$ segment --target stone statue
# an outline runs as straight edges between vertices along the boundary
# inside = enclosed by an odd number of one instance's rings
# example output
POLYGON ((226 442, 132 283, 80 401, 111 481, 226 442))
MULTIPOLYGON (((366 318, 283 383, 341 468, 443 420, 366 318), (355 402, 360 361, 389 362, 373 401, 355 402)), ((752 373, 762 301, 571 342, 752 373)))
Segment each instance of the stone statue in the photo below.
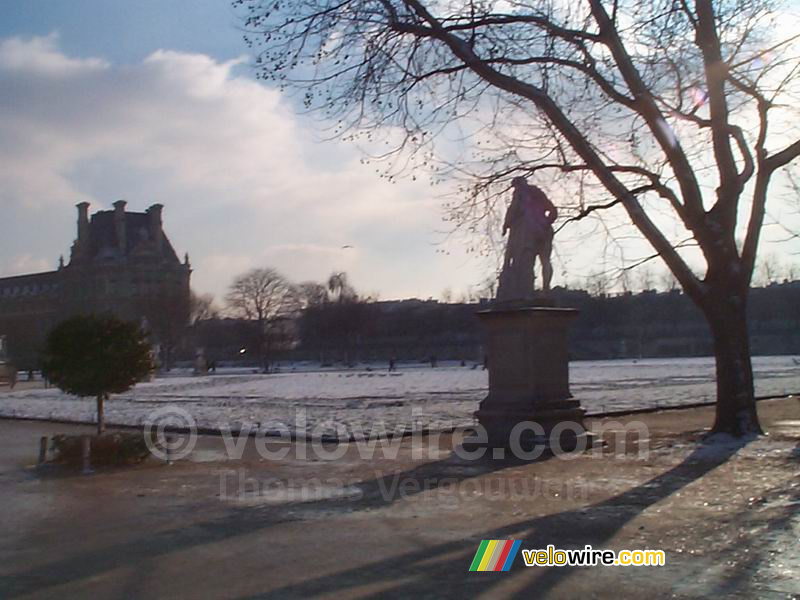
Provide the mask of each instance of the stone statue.
POLYGON ((509 232, 497 294, 497 301, 508 301, 531 300, 534 295, 534 270, 537 256, 542 264, 542 291, 549 292, 552 275, 552 267, 550 259, 554 232, 552 225, 557 217, 557 210, 541 189, 528 183, 524 177, 517 177, 512 180, 513 190, 512 201, 507 210, 503 227, 503 234, 509 232))

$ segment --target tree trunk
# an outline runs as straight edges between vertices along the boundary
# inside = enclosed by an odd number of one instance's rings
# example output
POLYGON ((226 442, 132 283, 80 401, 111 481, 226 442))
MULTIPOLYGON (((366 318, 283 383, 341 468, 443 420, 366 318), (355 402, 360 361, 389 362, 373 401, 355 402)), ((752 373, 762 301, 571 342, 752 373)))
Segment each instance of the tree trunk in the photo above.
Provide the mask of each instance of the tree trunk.
POLYGON ((716 367, 717 400, 715 422, 711 433, 727 433, 736 437, 763 433, 758 420, 755 401, 753 378, 746 314, 746 297, 736 295, 718 299, 711 303, 706 313, 713 337, 716 367))
POLYGON ((97 434, 101 435, 105 432, 104 411, 104 404, 105 394, 97 394, 97 434))

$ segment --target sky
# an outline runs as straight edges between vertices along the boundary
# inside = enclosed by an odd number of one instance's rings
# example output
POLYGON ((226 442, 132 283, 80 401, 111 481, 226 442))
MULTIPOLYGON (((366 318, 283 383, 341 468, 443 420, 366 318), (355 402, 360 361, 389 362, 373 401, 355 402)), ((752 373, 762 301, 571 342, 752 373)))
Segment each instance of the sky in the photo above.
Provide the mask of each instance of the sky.
MULTIPOLYGON (((233 277, 253 267, 275 267, 293 281, 324 280, 334 271, 346 271, 357 290, 383 298, 440 297, 446 288, 457 296, 489 275, 491 262, 467 252, 463 238, 444 235, 449 226, 442 221, 442 191, 423 180, 388 183, 362 162, 358 147, 344 142, 322 141, 322 134, 277 91, 255 80, 238 22, 228 0, 108 0, 2 0, 0 12, 0 276, 54 269, 75 238, 76 203, 90 201, 92 211, 109 209, 115 200, 126 199, 130 211, 142 211, 155 202, 163 204, 165 230, 180 257, 188 251, 193 267, 192 288, 222 298, 233 277)), ((596 256, 579 237, 562 244, 562 254, 596 256)), ((585 275, 589 267, 585 261, 573 274, 585 275)), ((556 264, 555 285, 565 280, 556 264)))
POLYGON ((0 2, 0 262, 0 276, 54 269, 61 254, 68 258, 76 227, 76 203, 89 201, 92 211, 109 209, 115 200, 126 199, 129 211, 142 211, 155 202, 164 204, 164 228, 179 256, 188 251, 193 269, 192 288, 222 298, 233 277, 253 267, 274 267, 293 281, 324 280, 334 271, 346 271, 357 290, 383 298, 440 297, 445 288, 459 293, 483 280, 486 262, 466 254, 463 244, 448 242, 439 191, 422 181, 390 184, 361 162, 358 148, 344 142, 324 142, 312 123, 295 113, 281 93, 255 81, 237 20, 226 0, 106 2, 36 2, 0 2))

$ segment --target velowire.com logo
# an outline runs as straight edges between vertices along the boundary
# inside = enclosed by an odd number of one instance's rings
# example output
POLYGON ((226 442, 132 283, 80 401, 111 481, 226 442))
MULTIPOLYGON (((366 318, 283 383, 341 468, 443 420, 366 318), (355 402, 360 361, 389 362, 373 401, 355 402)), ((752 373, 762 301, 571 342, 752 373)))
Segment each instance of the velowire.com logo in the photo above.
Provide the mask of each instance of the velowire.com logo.
POLYGON ((474 557, 471 565, 469 571, 509 571, 510 568, 519 549, 522 540, 483 540, 480 545, 474 557))

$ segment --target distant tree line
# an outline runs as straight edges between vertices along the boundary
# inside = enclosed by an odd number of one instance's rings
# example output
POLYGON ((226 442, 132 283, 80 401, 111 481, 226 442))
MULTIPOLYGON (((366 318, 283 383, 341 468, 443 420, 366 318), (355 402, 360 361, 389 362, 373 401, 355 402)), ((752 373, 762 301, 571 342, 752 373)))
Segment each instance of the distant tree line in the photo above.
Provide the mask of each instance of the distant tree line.
POLYGON ((273 268, 257 268, 237 276, 231 285, 222 308, 216 307, 212 296, 193 295, 193 307, 186 354, 202 348, 210 360, 232 360, 257 366, 265 372, 270 371, 275 360, 300 347, 313 348, 315 360, 352 362, 357 359, 358 351, 369 315, 369 308, 375 299, 357 292, 344 272, 333 272, 324 283, 311 281, 294 283, 273 268))
MULTIPOLYGON (((215 308, 209 298, 199 303, 190 328, 190 346, 204 347, 210 359, 244 362, 268 371, 275 360, 303 360, 349 364, 367 360, 428 360, 432 357, 476 363, 483 360, 483 338, 475 312, 487 303, 471 294, 467 301, 450 303, 427 300, 380 301, 355 290, 345 273, 333 273, 326 282, 291 283, 272 269, 252 270, 234 280, 223 310, 215 308)), ((650 289, 639 293, 598 291, 596 286, 590 291, 558 287, 552 292, 558 305, 577 308, 580 312, 570 334, 573 359, 593 359, 659 356, 696 356, 713 354, 712 339, 705 320, 691 300, 677 289, 661 292, 650 289)), ((748 310, 751 344, 755 354, 800 353, 800 282, 785 282, 752 289, 748 310)), ((641 285, 654 282, 655 276, 642 277, 641 285)))

